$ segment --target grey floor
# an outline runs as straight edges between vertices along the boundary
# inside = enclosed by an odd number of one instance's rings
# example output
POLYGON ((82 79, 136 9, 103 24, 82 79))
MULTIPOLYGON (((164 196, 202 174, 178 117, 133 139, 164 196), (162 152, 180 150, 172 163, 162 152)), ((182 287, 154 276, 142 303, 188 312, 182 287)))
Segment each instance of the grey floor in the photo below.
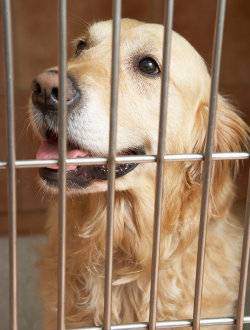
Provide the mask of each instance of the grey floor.
MULTIPOLYGON (((41 304, 39 300, 39 296, 37 286, 37 272, 35 264, 37 259, 37 247, 45 242, 45 238, 40 236, 26 236, 18 238, 18 264, 19 298, 19 330, 42 330, 41 315, 41 304)), ((1 237, 0 240, 0 330, 9 330, 8 307, 9 303, 8 296, 8 239, 1 237)), ((250 298, 248 301, 246 308, 246 314, 250 316, 250 298)), ((243 330, 250 330, 250 325, 246 325, 243 330)))
MULTIPOLYGON (((17 248, 18 254, 18 265, 19 299, 19 330, 42 330, 41 319, 41 304, 39 300, 37 285, 37 272, 35 264, 37 259, 37 248, 46 238, 39 236, 26 236, 18 238, 18 244, 17 248)), ((8 242, 7 238, 0 237, 0 242, 0 330, 9 330, 9 325, 8 310, 9 310, 8 287, 9 270, 8 265, 8 242)))

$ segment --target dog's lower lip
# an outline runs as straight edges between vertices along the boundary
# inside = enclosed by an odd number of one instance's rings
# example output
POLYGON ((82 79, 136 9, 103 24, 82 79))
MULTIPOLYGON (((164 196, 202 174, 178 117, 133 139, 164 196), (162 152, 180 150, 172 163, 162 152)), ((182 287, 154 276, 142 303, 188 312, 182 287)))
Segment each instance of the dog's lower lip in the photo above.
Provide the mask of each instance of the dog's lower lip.
MULTIPOLYGON (((109 171, 107 165, 90 165, 86 166, 77 166, 75 170, 70 170, 66 171, 66 182, 67 188, 73 188, 77 189, 86 188, 91 184, 96 181, 103 181, 107 180, 109 171)), ((58 170, 53 169, 49 168, 41 168, 39 171, 40 177, 50 186, 57 187, 58 183, 58 170)), ((116 178, 122 177, 130 172, 136 168, 138 164, 136 163, 127 163, 123 164, 117 164, 115 170, 115 174, 116 178)), ((145 154, 144 148, 140 147, 136 148, 122 152, 121 154, 132 155, 141 155, 145 154)))

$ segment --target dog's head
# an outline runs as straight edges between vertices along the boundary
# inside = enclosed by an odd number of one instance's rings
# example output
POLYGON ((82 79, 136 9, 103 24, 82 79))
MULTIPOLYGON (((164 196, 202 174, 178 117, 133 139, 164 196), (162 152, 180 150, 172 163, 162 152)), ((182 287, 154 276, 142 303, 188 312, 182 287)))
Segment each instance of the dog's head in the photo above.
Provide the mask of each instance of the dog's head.
MULTIPOLYGON (((157 154, 158 126, 162 64, 162 52, 163 26, 156 24, 148 24, 123 18, 121 32, 120 59, 120 75, 119 90, 117 155, 157 154)), ((109 130, 112 21, 106 21, 93 24, 75 44, 75 56, 68 62, 67 95, 67 120, 68 158, 102 156, 107 156, 108 152, 109 130)), ((173 153, 203 152, 207 122, 210 79, 205 63, 192 46, 177 33, 173 31, 170 74, 166 152, 173 153)), ((58 68, 47 69, 32 82, 31 115, 34 126, 42 141, 37 154, 37 159, 58 159, 57 143, 58 129, 58 68)), ((244 123, 232 110, 226 101, 220 98, 218 109, 218 123, 215 149, 223 151, 239 150, 247 137, 244 123)), ((71 166, 67 170, 67 184, 70 191, 94 192, 106 190, 107 166, 71 166)), ((155 166, 151 164, 124 164, 116 166, 116 186, 118 190, 125 190, 145 182, 145 177, 152 177, 155 171, 155 166)), ((39 171, 44 182, 53 187, 57 186, 57 165, 39 171)), ((196 163, 188 167, 187 172, 189 182, 198 180, 200 169, 196 163)))

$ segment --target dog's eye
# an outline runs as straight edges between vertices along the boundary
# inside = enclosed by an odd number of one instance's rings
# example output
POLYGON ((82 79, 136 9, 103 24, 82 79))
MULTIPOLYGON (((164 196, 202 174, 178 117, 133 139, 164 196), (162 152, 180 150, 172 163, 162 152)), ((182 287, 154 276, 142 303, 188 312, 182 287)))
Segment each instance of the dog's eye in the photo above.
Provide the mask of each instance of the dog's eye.
POLYGON ((144 73, 144 74, 151 75, 157 75, 160 71, 159 65, 157 63, 153 58, 149 57, 144 57, 146 58, 141 59, 139 63, 139 67, 140 71, 144 73))
POLYGON ((87 47, 87 45, 86 41, 82 40, 79 40, 77 43, 75 51, 75 56, 76 56, 80 55, 83 50, 87 47))

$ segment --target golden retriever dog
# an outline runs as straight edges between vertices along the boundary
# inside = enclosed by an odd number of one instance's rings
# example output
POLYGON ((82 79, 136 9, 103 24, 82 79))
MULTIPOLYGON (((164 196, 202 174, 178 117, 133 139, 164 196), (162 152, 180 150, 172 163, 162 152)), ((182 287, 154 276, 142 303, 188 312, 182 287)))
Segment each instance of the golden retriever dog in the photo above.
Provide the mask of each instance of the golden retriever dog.
MULTIPOLYGON (((66 279, 66 320, 67 324, 98 325, 103 324, 105 239, 107 199, 107 166, 81 166, 69 165, 67 169, 67 256, 66 279)), ((112 294, 112 324, 118 324, 149 320, 150 281, 156 164, 145 164, 121 164, 116 166, 116 184, 114 226, 114 248, 112 294)), ((185 162, 166 162, 165 166, 160 256, 159 285, 157 315, 158 321, 192 318, 198 232, 199 225, 202 183, 202 161, 185 162)), ((121 55, 119 93, 117 154, 122 155, 157 154, 157 149, 162 57, 163 26, 123 18, 121 32, 121 55)), ((67 126, 68 158, 87 157, 106 157, 108 153, 110 97, 112 20, 92 24, 75 43, 75 56, 68 62, 67 91, 67 126)), ((233 176, 237 161, 214 161, 213 176, 210 192, 210 202, 205 265, 205 273, 202 303, 202 317, 231 316, 235 314, 238 289, 242 239, 242 226, 229 211, 234 195, 233 176)), ((173 31, 172 42, 166 148, 168 154, 204 152, 209 110, 209 98, 211 79, 203 59, 187 41, 177 33, 173 31)), ((36 159, 58 159, 58 69, 54 67, 42 73, 33 81, 30 111, 32 123, 41 140, 36 159)), ((45 309, 45 330, 56 330, 57 296, 58 232, 57 211, 52 204, 48 222, 48 241, 43 253, 41 264, 42 293, 45 309)), ((229 102, 219 94, 214 152, 239 152, 246 149, 248 141, 248 128, 229 102)), ((58 165, 40 169, 41 182, 48 193, 56 193, 58 183, 58 165)))

